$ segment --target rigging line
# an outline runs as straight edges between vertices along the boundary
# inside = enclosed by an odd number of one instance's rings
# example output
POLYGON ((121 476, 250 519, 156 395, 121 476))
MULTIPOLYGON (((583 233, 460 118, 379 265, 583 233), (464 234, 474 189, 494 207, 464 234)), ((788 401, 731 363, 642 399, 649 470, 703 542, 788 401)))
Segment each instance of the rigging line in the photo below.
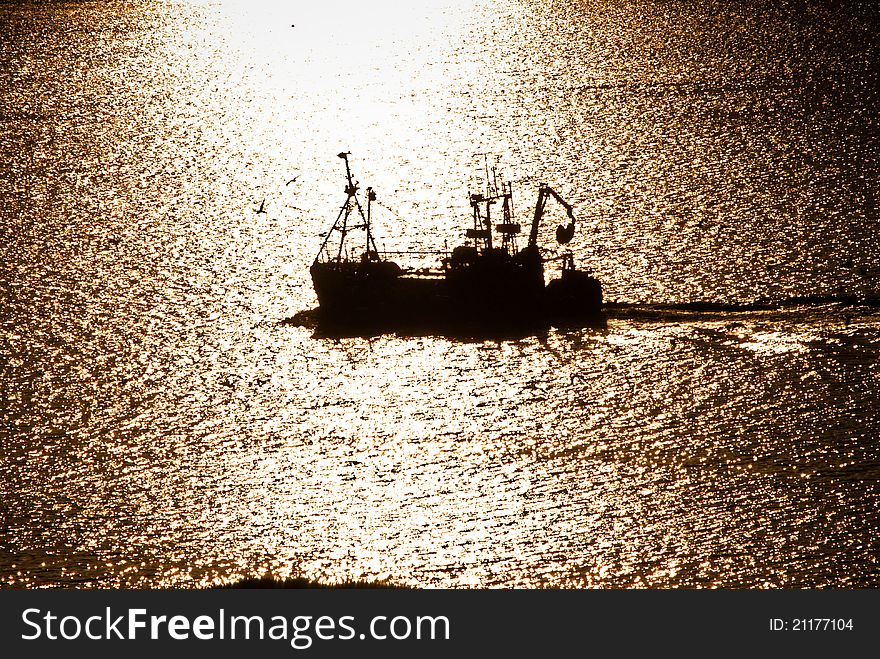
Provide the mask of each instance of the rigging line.
POLYGON ((402 222, 404 221, 400 215, 393 209, 389 207, 383 203, 377 200, 373 202, 392 213, 396 219, 402 222))

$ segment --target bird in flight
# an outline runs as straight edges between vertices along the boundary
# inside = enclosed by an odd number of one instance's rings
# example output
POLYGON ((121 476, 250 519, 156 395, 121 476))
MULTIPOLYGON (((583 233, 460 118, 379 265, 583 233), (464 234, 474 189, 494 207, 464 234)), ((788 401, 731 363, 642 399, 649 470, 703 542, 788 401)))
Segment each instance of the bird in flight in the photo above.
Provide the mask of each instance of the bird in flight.
POLYGON ((265 208, 264 210, 265 202, 265 198, 261 203, 259 209, 255 209, 255 213, 259 214, 262 213, 266 213, 265 208))
POLYGON ((289 185, 294 182, 298 179, 300 175, 297 175, 287 182, 286 185, 289 185))

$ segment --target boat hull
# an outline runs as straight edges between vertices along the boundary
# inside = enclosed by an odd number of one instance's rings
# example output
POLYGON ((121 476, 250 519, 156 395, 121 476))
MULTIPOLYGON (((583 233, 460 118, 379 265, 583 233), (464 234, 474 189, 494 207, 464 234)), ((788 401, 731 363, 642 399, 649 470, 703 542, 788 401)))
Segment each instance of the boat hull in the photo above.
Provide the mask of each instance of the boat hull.
POLYGON ((564 272, 561 278, 544 285, 542 266, 530 267, 473 263, 432 274, 405 273, 391 262, 368 263, 313 263, 311 274, 319 305, 319 319, 322 324, 342 327, 440 331, 466 327, 474 327, 498 330, 523 326, 547 325, 559 321, 567 322, 598 317, 602 310, 602 294, 599 282, 585 273, 576 271, 564 272))

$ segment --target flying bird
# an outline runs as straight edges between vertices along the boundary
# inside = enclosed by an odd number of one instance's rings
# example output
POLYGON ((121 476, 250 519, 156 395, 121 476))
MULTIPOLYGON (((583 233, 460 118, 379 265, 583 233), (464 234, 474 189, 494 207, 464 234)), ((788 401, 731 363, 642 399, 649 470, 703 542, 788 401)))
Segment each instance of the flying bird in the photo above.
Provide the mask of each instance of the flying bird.
POLYGON ((294 182, 298 179, 300 175, 297 175, 286 183, 286 185, 289 185, 294 182))
POLYGON ((264 210, 265 202, 265 198, 261 203, 259 209, 255 209, 255 211, 254 212, 258 214, 262 213, 266 213, 265 208, 264 210))

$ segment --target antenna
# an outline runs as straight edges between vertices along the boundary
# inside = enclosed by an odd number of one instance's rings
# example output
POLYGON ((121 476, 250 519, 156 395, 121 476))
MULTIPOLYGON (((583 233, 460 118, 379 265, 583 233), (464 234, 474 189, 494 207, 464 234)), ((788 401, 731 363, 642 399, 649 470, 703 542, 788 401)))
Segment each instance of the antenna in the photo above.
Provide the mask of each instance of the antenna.
POLYGON ((484 161, 485 177, 486 185, 487 197, 491 196, 491 191, 489 175, 488 160, 488 154, 484 154, 484 161))
MULTIPOLYGON (((366 227, 366 252, 369 261, 370 247, 372 241, 371 226, 371 203, 376 200, 376 195, 372 187, 367 187, 367 204, 366 227)), ((373 245, 374 249, 375 251, 375 245, 373 245)))

